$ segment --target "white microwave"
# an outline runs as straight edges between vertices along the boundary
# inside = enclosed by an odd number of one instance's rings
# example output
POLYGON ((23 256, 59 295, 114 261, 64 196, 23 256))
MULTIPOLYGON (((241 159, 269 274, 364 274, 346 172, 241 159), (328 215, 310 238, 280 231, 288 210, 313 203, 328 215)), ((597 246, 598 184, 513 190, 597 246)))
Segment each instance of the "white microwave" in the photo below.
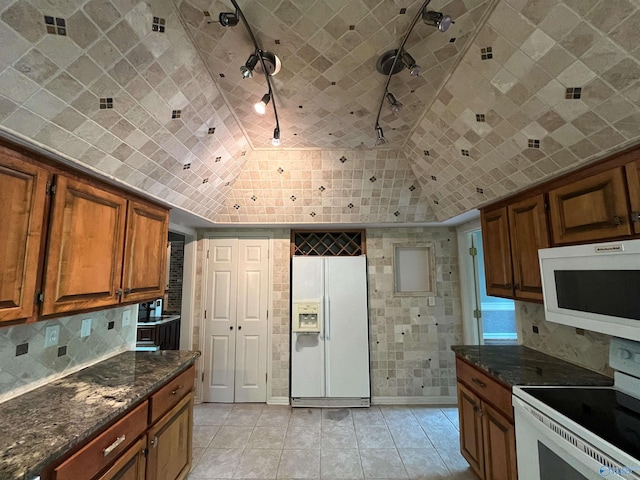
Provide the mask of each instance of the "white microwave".
POLYGON ((546 320, 557 323, 633 340, 640 341, 640 240, 627 240, 616 242, 540 249, 539 254, 546 320))

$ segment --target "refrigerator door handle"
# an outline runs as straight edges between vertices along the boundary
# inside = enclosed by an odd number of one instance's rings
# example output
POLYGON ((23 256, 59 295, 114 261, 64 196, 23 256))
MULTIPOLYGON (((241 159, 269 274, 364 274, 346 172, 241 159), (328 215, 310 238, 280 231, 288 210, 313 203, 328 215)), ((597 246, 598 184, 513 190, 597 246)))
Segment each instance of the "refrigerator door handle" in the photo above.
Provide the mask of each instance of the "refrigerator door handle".
POLYGON ((330 339, 331 331, 331 327, 330 306, 330 299, 329 297, 325 297, 326 308, 325 310, 326 328, 326 332, 325 337, 328 341, 330 339))

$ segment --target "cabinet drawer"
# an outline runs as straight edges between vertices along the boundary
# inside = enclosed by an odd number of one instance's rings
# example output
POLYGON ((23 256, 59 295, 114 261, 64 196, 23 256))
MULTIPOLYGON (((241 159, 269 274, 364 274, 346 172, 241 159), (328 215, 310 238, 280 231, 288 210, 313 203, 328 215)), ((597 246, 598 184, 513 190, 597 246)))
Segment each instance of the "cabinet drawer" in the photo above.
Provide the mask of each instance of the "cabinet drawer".
POLYGON ((145 431, 147 426, 148 402, 145 401, 128 414, 86 445, 54 470, 54 480, 78 480, 91 479, 100 471, 112 462, 145 431))
POLYGON ((456 369, 458 379, 466 385, 471 390, 477 394, 481 399, 486 401, 502 412, 509 420, 513 421, 511 390, 503 386, 489 376, 468 364, 460 359, 456 359, 456 369))
POLYGON ((150 423, 156 422, 160 417, 174 406, 193 389, 195 374, 195 366, 192 366, 176 377, 150 397, 150 423))

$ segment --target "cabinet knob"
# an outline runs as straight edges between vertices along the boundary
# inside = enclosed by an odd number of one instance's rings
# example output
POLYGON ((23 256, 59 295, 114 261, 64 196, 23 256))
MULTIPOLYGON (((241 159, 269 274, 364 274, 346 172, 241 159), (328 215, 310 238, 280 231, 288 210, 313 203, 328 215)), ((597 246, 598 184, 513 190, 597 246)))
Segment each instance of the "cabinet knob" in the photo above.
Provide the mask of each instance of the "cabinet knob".
POLYGON ((115 295, 119 297, 120 296, 122 295, 122 288, 121 290, 120 288, 116 290, 115 295))
POLYGON ((617 215, 613 217, 613 223, 616 225, 620 225, 624 223, 624 221, 622 217, 617 215))
POLYGON ((514 288, 515 290, 519 290, 520 288, 519 284, 515 283, 517 284, 514 284, 514 288))
POLYGON ((640 212, 639 212, 633 211, 635 212, 631 212, 631 218, 633 223, 637 223, 640 222, 640 212))
POLYGON ((512 288, 512 284, 511 283, 507 283, 506 285, 505 283, 505 288, 511 289, 512 288))
POLYGON ((132 288, 126 288, 124 291, 125 294, 130 294, 132 290, 130 289, 132 288))

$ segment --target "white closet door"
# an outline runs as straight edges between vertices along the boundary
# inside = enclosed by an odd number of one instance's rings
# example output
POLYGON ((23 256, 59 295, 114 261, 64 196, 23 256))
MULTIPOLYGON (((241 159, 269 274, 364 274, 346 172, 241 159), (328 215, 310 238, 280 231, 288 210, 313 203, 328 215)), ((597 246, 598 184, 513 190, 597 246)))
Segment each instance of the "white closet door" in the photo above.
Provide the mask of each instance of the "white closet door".
POLYGON ((238 285, 236 359, 235 394, 235 402, 266 402, 267 315, 268 305, 268 239, 239 239, 238 248, 238 285))
POLYGON ((368 320, 366 256, 357 257, 333 257, 325 258, 325 294, 328 300, 328 312, 325 317, 326 371, 326 396, 334 398, 339 397, 359 398, 370 397, 368 320))
POLYGON ((236 333, 237 279, 237 239, 209 239, 209 265, 206 290, 207 294, 206 307, 207 317, 204 321, 206 341, 204 347, 205 359, 205 383, 203 391, 203 398, 205 402, 234 402, 234 396, 236 333))

